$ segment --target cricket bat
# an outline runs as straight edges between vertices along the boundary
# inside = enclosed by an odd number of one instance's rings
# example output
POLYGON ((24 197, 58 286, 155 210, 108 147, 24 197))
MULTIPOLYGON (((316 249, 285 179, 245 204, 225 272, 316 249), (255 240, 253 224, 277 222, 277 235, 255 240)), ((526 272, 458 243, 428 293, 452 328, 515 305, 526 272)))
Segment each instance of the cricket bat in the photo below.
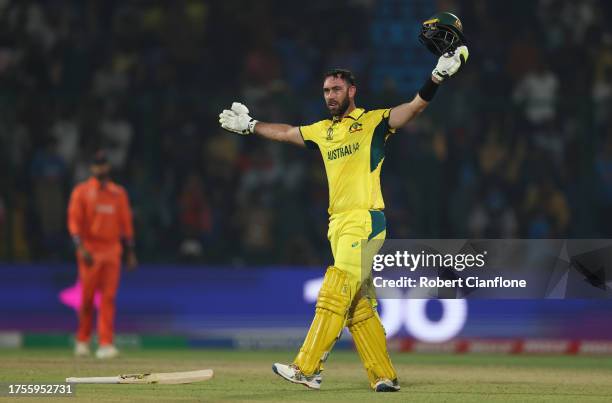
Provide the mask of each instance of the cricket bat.
POLYGON ((116 376, 102 377, 70 377, 66 378, 66 383, 79 384, 185 384, 210 380, 213 376, 213 369, 200 370, 180 372, 156 373, 130 374, 125 374, 116 376))

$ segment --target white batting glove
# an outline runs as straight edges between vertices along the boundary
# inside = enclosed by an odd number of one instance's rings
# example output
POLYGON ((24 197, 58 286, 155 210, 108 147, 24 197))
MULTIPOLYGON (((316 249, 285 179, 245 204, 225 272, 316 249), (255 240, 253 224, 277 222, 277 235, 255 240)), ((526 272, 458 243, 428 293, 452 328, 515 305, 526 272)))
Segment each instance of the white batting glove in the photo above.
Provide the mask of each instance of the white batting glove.
POLYGON ((258 121, 250 117, 248 108, 244 105, 234 101, 230 110, 224 110, 219 116, 219 122, 222 128, 231 132, 243 135, 253 134, 255 125, 258 121))
POLYGON ((441 82, 446 79, 454 75, 466 62, 469 56, 469 52, 467 46, 460 46, 453 52, 448 52, 438 58, 438 62, 435 68, 432 72, 432 76, 441 82))

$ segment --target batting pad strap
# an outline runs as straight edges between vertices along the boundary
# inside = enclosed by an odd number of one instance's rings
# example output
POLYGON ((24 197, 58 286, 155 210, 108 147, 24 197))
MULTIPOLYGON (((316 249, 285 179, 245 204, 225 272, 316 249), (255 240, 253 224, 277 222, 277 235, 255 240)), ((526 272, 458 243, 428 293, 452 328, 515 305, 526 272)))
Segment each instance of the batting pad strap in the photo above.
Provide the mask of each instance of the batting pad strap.
POLYGON ((371 318, 374 317, 375 313, 374 307, 371 304, 367 298, 363 297, 358 300, 358 302, 352 306, 349 312, 349 316, 347 322, 347 326, 352 326, 356 324, 371 318))
POLYGON ((348 274, 334 266, 330 266, 327 270, 318 296, 316 308, 326 309, 338 315, 345 316, 347 313, 351 299, 348 274))

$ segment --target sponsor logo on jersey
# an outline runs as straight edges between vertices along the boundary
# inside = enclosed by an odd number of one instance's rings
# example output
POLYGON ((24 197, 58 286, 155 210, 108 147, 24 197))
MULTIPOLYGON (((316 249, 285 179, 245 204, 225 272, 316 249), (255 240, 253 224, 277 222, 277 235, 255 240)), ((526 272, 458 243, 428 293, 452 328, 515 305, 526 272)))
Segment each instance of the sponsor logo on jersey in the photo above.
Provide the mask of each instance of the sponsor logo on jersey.
POLYGON ((115 212, 115 206, 111 204, 97 204, 95 208, 95 209, 97 213, 106 214, 114 214, 115 212))

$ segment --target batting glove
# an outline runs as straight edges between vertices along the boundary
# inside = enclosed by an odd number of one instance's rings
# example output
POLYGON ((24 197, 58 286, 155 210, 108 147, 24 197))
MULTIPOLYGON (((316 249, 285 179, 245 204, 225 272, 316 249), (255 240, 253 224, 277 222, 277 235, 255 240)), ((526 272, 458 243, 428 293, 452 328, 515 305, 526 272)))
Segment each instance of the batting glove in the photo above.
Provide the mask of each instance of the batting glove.
POLYGON ((250 117, 248 108, 244 105, 234 101, 230 110, 224 110, 219 116, 219 122, 222 128, 231 132, 243 135, 253 134, 255 126, 258 121, 250 117))
POLYGON ((469 56, 469 52, 467 46, 460 46, 455 51, 446 53, 438 58, 438 62, 435 68, 432 72, 432 76, 441 82, 446 79, 454 75, 466 62, 469 56))

